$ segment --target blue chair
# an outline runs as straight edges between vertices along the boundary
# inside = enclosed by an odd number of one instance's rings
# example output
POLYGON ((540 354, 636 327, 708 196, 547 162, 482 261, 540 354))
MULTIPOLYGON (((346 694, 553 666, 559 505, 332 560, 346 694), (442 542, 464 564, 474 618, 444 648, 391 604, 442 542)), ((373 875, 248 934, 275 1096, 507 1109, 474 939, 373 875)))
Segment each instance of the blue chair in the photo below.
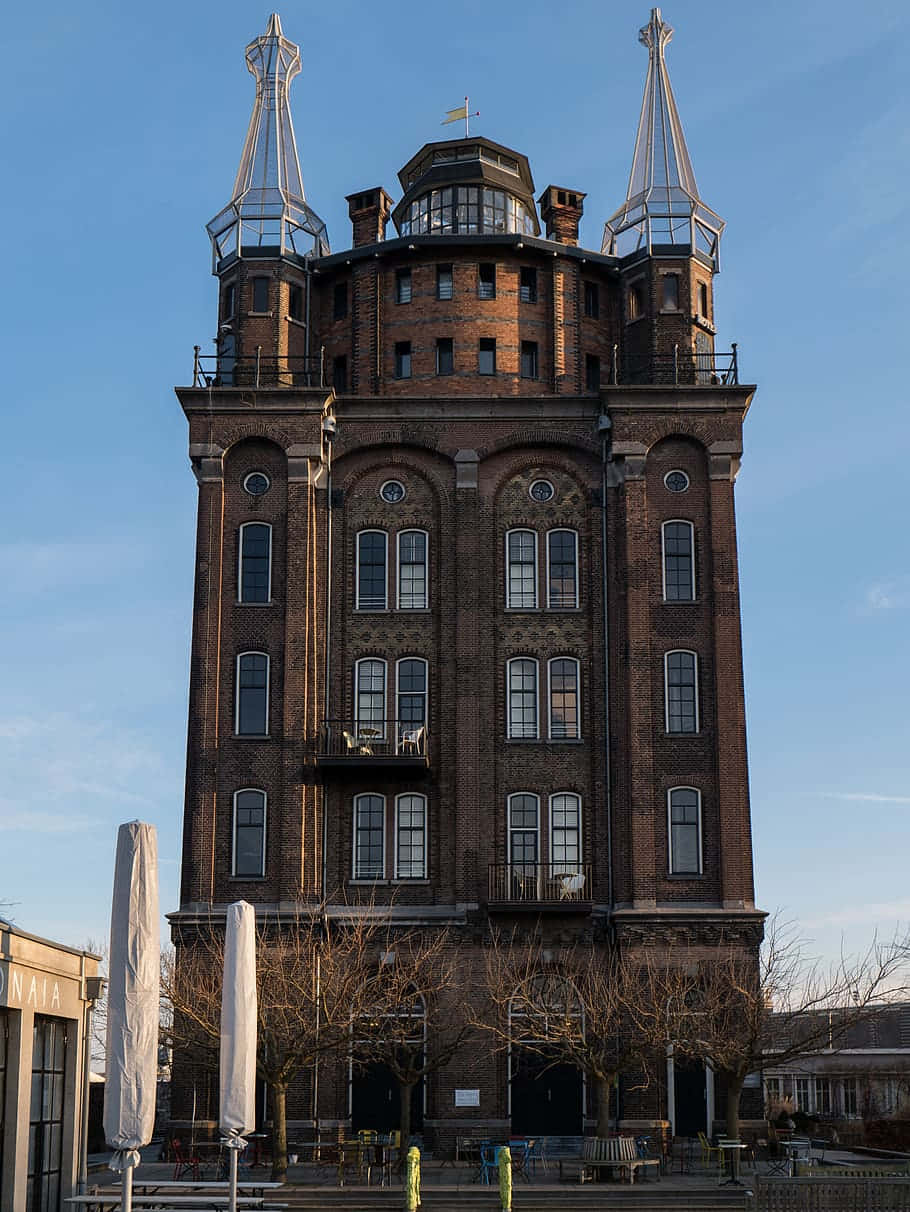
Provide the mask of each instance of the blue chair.
POLYGON ((498 1183, 498 1159, 501 1146, 483 1143, 480 1150, 481 1164, 480 1181, 485 1184, 498 1183))

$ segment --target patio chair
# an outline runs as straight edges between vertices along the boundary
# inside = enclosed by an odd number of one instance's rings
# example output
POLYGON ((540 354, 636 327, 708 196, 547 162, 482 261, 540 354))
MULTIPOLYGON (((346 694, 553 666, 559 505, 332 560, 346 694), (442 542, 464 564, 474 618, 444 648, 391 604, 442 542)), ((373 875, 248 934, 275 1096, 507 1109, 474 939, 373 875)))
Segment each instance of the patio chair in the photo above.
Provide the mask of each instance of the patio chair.
POLYGON ((184 1151, 182 1143, 179 1139, 175 1138, 170 1142, 175 1163, 173 1180, 177 1181, 188 1173, 195 1182, 200 1181, 200 1160, 194 1148, 184 1151))
POLYGON ((529 1172, 530 1142, 525 1138, 512 1138, 508 1141, 512 1162, 512 1169, 513 1177, 520 1177, 529 1182, 529 1172))
POLYGON ((573 874, 564 874, 559 877, 560 884, 559 897, 560 900, 566 900, 581 899, 580 895, 584 889, 585 881, 585 876, 582 872, 573 874))
POLYGON ((480 1152, 481 1163, 480 1168, 480 1182, 489 1185, 498 1183, 498 1160, 501 1146, 484 1143, 481 1147, 480 1152))
POLYGON ((723 1151, 710 1143, 704 1132, 699 1131, 697 1135, 701 1149, 701 1157, 702 1165, 706 1168, 710 1168, 716 1163, 718 1170, 721 1175, 724 1171, 724 1160, 723 1151))

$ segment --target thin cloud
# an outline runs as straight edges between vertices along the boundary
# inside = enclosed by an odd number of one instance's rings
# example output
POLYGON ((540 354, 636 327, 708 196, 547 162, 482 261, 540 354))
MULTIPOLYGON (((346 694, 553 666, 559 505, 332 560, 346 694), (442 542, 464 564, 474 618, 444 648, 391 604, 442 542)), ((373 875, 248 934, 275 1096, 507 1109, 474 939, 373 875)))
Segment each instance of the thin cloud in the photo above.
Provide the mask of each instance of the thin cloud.
POLYGON ((910 576, 903 575, 875 582, 866 589, 860 613, 871 614, 910 608, 910 576))
POLYGON ((903 898, 887 902, 873 902, 841 907, 813 918, 804 920, 801 924, 805 929, 819 929, 829 927, 841 928, 856 925, 882 925, 890 929, 900 921, 907 921, 910 917, 910 898, 903 898))
POLYGON ((897 804, 910 804, 910 795, 889 795, 867 792, 847 792, 822 791, 815 793, 823 798, 852 802, 890 803, 897 804))

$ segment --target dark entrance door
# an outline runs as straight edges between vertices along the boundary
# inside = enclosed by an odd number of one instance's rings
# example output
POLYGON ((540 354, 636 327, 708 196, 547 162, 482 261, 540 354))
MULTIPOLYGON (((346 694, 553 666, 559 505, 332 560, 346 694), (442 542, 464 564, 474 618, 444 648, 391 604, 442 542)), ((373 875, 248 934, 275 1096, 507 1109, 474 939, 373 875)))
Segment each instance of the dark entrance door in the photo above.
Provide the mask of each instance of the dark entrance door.
MULTIPOLYGON (((379 1063, 363 1069, 355 1069, 352 1084, 352 1131, 369 1130, 387 1133, 400 1128, 400 1099, 398 1085, 388 1067, 379 1063)), ((411 1111, 411 1128, 414 1133, 422 1131, 423 1099, 423 1082, 413 1089, 411 1111)))
POLYGON ((707 1116, 705 1068, 701 1062, 674 1062, 675 1132, 676 1136, 695 1137, 699 1131, 705 1132, 707 1116))
POLYGON ((34 1019, 30 1123, 26 1199, 26 1212, 59 1212, 61 1189, 63 1122, 65 1101, 65 1080, 68 1040, 66 1021, 36 1015, 34 1019))
POLYGON ((581 1072, 566 1064, 554 1064, 548 1067, 545 1059, 517 1049, 513 1056, 511 1091, 511 1125, 513 1133, 520 1135, 581 1135, 583 1131, 583 1080, 581 1072))

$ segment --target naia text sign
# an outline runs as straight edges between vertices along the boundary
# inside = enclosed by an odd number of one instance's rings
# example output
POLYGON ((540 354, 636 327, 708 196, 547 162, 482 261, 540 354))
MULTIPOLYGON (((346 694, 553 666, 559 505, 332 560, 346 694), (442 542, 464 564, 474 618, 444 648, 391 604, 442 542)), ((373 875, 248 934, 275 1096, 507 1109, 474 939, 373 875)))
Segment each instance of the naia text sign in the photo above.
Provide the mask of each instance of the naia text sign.
POLYGON ((55 975, 39 972, 32 969, 23 969, 6 962, 0 962, 0 1007, 29 1008, 34 1011, 60 1015, 65 1011, 65 1003, 71 1003, 75 991, 78 997, 78 984, 55 975))

